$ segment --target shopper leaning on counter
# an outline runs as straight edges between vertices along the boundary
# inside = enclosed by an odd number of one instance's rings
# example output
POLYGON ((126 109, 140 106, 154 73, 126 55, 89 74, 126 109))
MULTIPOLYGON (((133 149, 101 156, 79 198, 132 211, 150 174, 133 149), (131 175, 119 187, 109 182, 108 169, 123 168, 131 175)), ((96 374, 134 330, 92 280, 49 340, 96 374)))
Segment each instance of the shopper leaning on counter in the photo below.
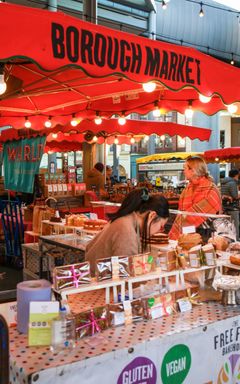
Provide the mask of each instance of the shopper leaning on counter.
MULTIPOLYGON (((194 156, 187 159, 184 165, 184 171, 185 177, 189 182, 188 184, 181 194, 179 201, 179 210, 201 213, 214 214, 221 212, 221 195, 211 176, 209 175, 206 164, 202 158, 197 156, 194 156)), ((200 231, 201 225, 208 219, 205 217, 200 217, 185 215, 177 215, 168 237, 175 240, 182 234, 182 226, 195 226, 197 231, 200 231)))
POLYGON ((167 200, 163 196, 156 194, 149 194, 147 188, 139 188, 132 191, 127 195, 118 211, 109 215, 110 221, 98 235, 87 245, 85 259, 90 262, 92 273, 94 273, 95 265, 95 261, 100 258, 125 255, 128 256, 137 254, 145 251, 147 247, 147 242, 150 236, 158 232, 162 231, 169 217, 169 208, 167 200))

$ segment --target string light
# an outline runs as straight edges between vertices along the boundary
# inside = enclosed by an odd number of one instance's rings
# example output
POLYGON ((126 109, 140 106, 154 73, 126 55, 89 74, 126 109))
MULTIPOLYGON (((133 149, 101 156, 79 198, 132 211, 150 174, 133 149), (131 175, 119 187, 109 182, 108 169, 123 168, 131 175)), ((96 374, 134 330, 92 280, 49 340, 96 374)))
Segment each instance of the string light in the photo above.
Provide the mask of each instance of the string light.
POLYGON ((119 138, 118 140, 117 136, 115 136, 114 143, 116 145, 120 144, 119 143, 119 138))
POLYGON ((143 83, 142 86, 145 92, 151 93, 152 92, 156 89, 156 83, 152 82, 146 82, 148 83, 143 83))
POLYGON ((201 94, 199 94, 199 100, 203 103, 207 103, 211 101, 211 97, 208 97, 201 94))
POLYGON ((130 140, 130 143, 133 144, 135 143, 135 138, 132 136, 130 140))
POLYGON ((236 104, 231 104, 227 106, 227 109, 230 114, 233 114, 237 112, 238 108, 236 104))
POLYGON ((51 128, 52 124, 50 115, 47 121, 45 121, 44 126, 47 128, 51 128))
POLYGON ((98 113, 97 111, 96 116, 94 120, 95 124, 98 125, 102 124, 102 119, 100 115, 99 116, 99 111, 98 113))
POLYGON ((92 140, 95 142, 99 141, 98 140, 98 138, 95 134, 95 137, 94 135, 92 140))
POLYGON ((28 117, 25 117, 25 123, 24 124, 25 128, 31 128, 31 123, 28 119, 28 117))
POLYGON ((189 119, 191 119, 193 116, 194 112, 192 108, 192 101, 189 101, 188 107, 186 109, 184 113, 186 118, 189 119))
POLYGON ((149 136, 147 134, 144 138, 144 141, 147 142, 149 141, 149 136))
POLYGON ((233 56, 233 53, 231 53, 232 57, 230 63, 232 65, 234 65, 235 64, 233 56))
POLYGON ((53 139, 57 139, 58 135, 57 133, 53 133, 52 136, 53 139))
POLYGON ((123 115, 119 117, 118 120, 118 124, 121 125, 125 125, 126 123, 126 119, 124 114, 121 114, 123 115))
POLYGON ((203 7, 203 3, 201 1, 200 3, 200 9, 199 16, 201 19, 204 15, 203 7))
POLYGON ((72 117, 71 123, 70 121, 71 126, 76 127, 78 125, 78 121, 75 116, 75 114, 73 114, 72 117))
POLYGON ((157 118, 161 116, 161 111, 159 107, 157 101, 155 104, 154 110, 152 112, 154 117, 157 118))

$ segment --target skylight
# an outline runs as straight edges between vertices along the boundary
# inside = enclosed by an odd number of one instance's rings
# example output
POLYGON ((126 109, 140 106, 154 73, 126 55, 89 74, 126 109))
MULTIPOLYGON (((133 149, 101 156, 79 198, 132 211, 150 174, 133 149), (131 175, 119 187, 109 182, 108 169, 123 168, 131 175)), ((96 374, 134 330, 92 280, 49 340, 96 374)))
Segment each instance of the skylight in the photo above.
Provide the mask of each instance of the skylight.
POLYGON ((240 11, 240 1, 238 0, 213 0, 217 3, 227 6, 229 8, 230 8, 240 11))

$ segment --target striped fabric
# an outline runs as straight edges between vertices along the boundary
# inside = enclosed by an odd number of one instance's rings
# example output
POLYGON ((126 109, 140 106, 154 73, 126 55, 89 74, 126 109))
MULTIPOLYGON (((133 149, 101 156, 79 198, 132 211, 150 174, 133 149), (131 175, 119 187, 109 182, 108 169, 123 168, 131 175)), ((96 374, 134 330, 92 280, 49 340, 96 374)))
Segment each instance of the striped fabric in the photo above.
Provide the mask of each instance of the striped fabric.
MULTIPOLYGON (((205 177, 202 177, 193 183, 191 181, 188 186, 184 189, 180 197, 179 204, 179 208, 180 210, 193 212, 215 214, 221 211, 221 196, 219 191, 215 184, 212 181, 205 177)), ((193 225, 197 228, 207 219, 205 218, 191 216, 177 215, 169 234, 169 238, 172 239, 177 240, 182 233, 182 226, 188 226, 193 225)))

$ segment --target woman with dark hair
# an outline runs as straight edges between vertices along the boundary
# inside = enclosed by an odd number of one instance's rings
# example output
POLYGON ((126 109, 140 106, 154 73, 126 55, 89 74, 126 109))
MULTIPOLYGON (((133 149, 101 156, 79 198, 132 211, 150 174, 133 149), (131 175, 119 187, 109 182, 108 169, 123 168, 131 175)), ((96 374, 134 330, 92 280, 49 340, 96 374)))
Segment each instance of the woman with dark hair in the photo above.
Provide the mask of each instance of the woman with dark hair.
POLYGON ((127 195, 118 211, 109 215, 110 221, 100 233, 87 245, 85 259, 90 262, 92 273, 94 273, 96 259, 123 255, 128 256, 137 254, 141 252, 145 252, 147 248, 147 243, 150 237, 164 228, 169 216, 169 208, 167 200, 159 194, 149 194, 147 188, 140 188, 132 191, 127 195))

